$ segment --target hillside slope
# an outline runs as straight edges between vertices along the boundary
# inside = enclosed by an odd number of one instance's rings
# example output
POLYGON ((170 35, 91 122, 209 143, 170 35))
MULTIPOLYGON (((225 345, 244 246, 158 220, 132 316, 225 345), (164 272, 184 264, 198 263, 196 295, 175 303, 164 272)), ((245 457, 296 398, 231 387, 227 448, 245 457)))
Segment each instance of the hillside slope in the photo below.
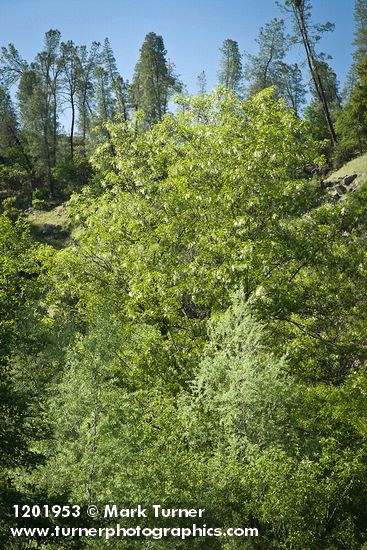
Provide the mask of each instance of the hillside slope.
POLYGON ((54 246, 56 248, 61 248, 67 246, 71 234, 70 221, 66 209, 64 205, 60 205, 50 210, 40 210, 33 208, 27 212, 27 217, 34 239, 40 242, 54 246))
POLYGON ((348 162, 336 171, 329 174, 327 178, 328 181, 341 180, 348 175, 357 174, 357 178, 353 182, 357 185, 366 182, 367 178, 367 153, 366 153, 348 162))

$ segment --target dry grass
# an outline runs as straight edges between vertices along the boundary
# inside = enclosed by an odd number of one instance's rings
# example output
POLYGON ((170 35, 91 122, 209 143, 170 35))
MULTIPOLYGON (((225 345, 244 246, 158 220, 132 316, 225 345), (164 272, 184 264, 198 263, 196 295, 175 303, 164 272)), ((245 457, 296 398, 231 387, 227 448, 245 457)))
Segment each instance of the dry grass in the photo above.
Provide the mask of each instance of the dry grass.
POLYGON ((342 178, 347 175, 358 174, 358 176, 355 181, 356 184, 365 183, 367 180, 367 153, 350 161, 344 165, 336 171, 328 175, 327 180, 332 181, 342 178))
POLYGON ((50 210, 46 211, 33 208, 28 212, 27 218, 30 224, 31 230, 34 237, 37 241, 49 244, 57 248, 61 248, 67 246, 70 238, 70 221, 66 209, 64 205, 60 205, 50 210))

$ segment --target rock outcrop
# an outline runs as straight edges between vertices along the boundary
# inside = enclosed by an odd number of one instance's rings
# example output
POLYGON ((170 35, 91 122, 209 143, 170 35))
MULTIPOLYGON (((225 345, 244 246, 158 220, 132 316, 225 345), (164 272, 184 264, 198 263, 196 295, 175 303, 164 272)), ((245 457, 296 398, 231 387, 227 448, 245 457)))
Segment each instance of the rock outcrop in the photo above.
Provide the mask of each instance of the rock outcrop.
POLYGON ((361 174, 353 173, 354 174, 341 176, 334 180, 326 180, 322 181, 322 185, 325 190, 329 193, 333 200, 338 201, 339 199, 343 200, 345 195, 349 192, 353 192, 361 185, 363 185, 363 182, 354 182, 358 177, 365 174, 361 174))

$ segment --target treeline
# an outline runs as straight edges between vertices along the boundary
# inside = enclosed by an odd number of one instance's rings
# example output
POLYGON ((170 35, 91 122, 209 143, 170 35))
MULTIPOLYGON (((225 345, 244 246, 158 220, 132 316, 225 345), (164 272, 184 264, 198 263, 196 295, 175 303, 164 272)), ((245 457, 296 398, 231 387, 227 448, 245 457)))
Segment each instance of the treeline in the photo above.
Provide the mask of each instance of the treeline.
MULTIPOLYGON (((246 97, 250 97, 267 87, 273 87, 277 97, 283 98, 296 115, 302 117, 308 124, 309 131, 314 138, 324 142, 322 149, 327 158, 329 168, 339 166, 354 156, 366 151, 366 54, 367 2, 363 0, 356 0, 354 9, 355 23, 355 30, 353 60, 344 89, 340 90, 338 79, 329 62, 332 57, 318 50, 318 44, 323 34, 334 30, 333 23, 319 24, 312 21, 312 3, 308 0, 286 0, 278 3, 280 9, 292 24, 291 34, 287 33, 287 29, 284 19, 273 19, 260 29, 257 39, 258 52, 254 56, 246 53, 241 57, 237 43, 232 40, 225 40, 221 49, 222 57, 219 79, 220 84, 246 97), (287 56, 295 46, 302 45, 309 76, 306 81, 300 66, 296 63, 287 63, 287 56), (307 91, 310 95, 310 100, 306 106, 307 91)), ((203 78, 201 74, 199 86, 203 78)))
MULTIPOLYGON (((51 30, 46 33, 44 48, 29 65, 12 44, 2 48, 0 102, 0 140, 3 191, 4 197, 8 192, 19 191, 17 201, 28 206, 33 198, 39 207, 43 199, 62 199, 87 182, 91 175, 87 157, 94 145, 106 135, 105 123, 118 115, 126 121, 131 111, 142 109, 146 114, 146 124, 159 121, 167 109, 168 102, 174 90, 179 91, 178 81, 173 72, 173 67, 167 60, 162 38, 154 33, 148 33, 141 49, 141 58, 137 64, 131 85, 122 78, 117 69, 115 57, 107 38, 102 45, 96 42, 89 48, 75 45, 72 41, 62 42, 59 30, 51 30), (66 136, 60 125, 60 117, 66 109, 70 114, 70 133, 66 136), (12 102, 9 88, 16 85, 16 108, 12 102)), ((8 203, 12 204, 14 200, 12 193, 8 203)))
MULTIPOLYGON (((62 42, 59 30, 51 30, 46 33, 44 48, 31 63, 24 60, 13 44, 3 47, 0 68, 0 144, 1 194, 4 211, 31 206, 42 207, 46 202, 64 200, 92 179, 93 175, 87 159, 94 146, 107 136, 105 124, 117 116, 126 121, 140 111, 139 127, 144 130, 159 122, 167 112, 170 99, 177 93, 185 93, 185 87, 175 72, 175 65, 168 60, 162 37, 150 32, 145 38, 131 83, 119 73, 115 57, 107 38, 102 45, 96 42, 89 47, 76 45, 73 41, 62 42), (65 109, 69 115, 70 130, 67 135, 60 124, 65 109), (11 98, 10 90, 15 90, 15 106, 11 98)), ((277 97, 283 98, 296 114, 308 122, 310 132, 314 138, 324 142, 323 149, 329 163, 338 166, 366 149, 366 34, 366 0, 355 0, 355 41, 354 60, 343 95, 339 89, 337 77, 329 65, 328 56, 316 50, 322 33, 334 29, 332 24, 319 25, 312 22, 310 1, 295 2, 287 0, 280 7, 293 22, 292 33, 288 35, 284 19, 274 19, 261 28, 257 39, 258 53, 241 55, 237 41, 226 39, 222 44, 218 84, 236 92, 241 97, 250 97, 267 87, 273 87, 277 97), (295 44, 303 44, 309 71, 309 81, 305 81, 301 69, 297 64, 287 63, 287 56, 295 44), (305 108, 307 88, 311 94, 311 100, 305 108)), ((206 92, 206 76, 204 70, 198 77, 198 94, 206 92)))
MULTIPOLYGON (((325 59, 316 54, 318 28, 312 25, 309 2, 285 2, 307 53, 315 95, 304 113, 299 68, 285 64, 284 23, 272 21, 259 34, 259 55, 243 59, 234 41, 225 40, 217 90, 207 94, 204 73, 199 76, 199 93, 193 97, 181 93, 174 113, 167 112, 169 99, 182 86, 166 56, 162 39, 152 33, 146 37, 131 85, 119 75, 109 42, 86 49, 61 41, 58 31, 47 32, 45 49, 28 65, 11 46, 3 51, 3 77, 16 86, 16 108, 4 88, 1 130, 0 178, 4 196, 0 232, 0 546, 5 549, 153 549, 364 550, 367 546, 367 312, 366 178, 360 175, 352 192, 332 195, 310 172, 341 151, 352 155, 364 150, 363 123, 363 73, 367 44, 365 34, 366 2, 356 1, 356 48, 347 97, 340 99, 335 77, 325 59), (259 537, 160 537, 157 530, 146 538, 75 536, 12 536, 11 527, 114 527, 120 518, 89 518, 85 511, 90 503, 102 510, 106 503, 124 507, 206 508, 203 525, 222 528, 249 527, 258 529, 259 537), (63 208, 73 229, 71 237, 60 249, 36 241, 22 212, 30 203, 37 207, 26 215, 54 214, 37 211, 71 196, 63 208), (81 505, 81 517, 15 517, 14 506, 81 505), (74 103, 74 128, 67 136, 58 125, 63 107, 72 112, 74 103), (247 65, 252 67, 250 86, 242 88, 247 65), (293 73, 300 89, 286 85, 293 73)), ((124 518, 124 526, 153 528, 192 527, 192 519, 124 518)))

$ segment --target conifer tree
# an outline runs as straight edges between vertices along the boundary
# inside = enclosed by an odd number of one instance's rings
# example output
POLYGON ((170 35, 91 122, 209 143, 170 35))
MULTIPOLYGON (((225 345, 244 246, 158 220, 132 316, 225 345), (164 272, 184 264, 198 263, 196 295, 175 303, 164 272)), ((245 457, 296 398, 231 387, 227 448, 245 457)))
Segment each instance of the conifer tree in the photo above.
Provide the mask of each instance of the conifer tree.
POLYGON ((62 69, 62 79, 61 83, 62 87, 62 92, 71 110, 70 139, 70 157, 73 158, 74 154, 74 132, 76 117, 76 96, 78 88, 80 69, 80 62, 78 48, 71 40, 66 43, 61 43, 61 57, 60 61, 62 69))
POLYGON ((95 71, 95 102, 94 121, 96 126, 103 127, 106 122, 113 119, 115 113, 111 82, 110 82, 108 73, 103 66, 98 66, 95 71))
POLYGON ((60 54, 60 31, 51 29, 45 35, 45 46, 44 51, 39 54, 36 59, 36 66, 41 75, 41 87, 40 91, 44 96, 44 102, 46 110, 46 117, 50 116, 50 142, 49 147, 48 178, 49 185, 52 193, 52 182, 51 169, 55 166, 57 159, 58 124, 59 106, 59 81, 61 73, 60 54))
POLYGON ((197 83, 198 91, 199 95, 206 93, 207 89, 207 85, 206 74, 204 70, 200 72, 197 78, 197 83))
POLYGON ((47 183, 50 191, 51 183, 51 172, 53 166, 51 148, 52 150, 52 133, 53 135, 52 121, 49 98, 45 92, 42 79, 40 72, 35 64, 31 64, 30 68, 22 74, 19 84, 17 95, 19 109, 22 128, 22 134, 25 141, 28 153, 34 160, 37 174, 41 179, 47 183))
POLYGON ((109 38, 105 38, 102 56, 102 61, 111 90, 114 116, 116 114, 122 115, 124 120, 127 120, 128 116, 128 110, 127 108, 128 98, 127 94, 128 90, 128 85, 118 71, 116 60, 108 39, 109 38))
POLYGON ((83 151, 85 152, 86 140, 92 124, 92 117, 94 105, 95 91, 95 84, 94 79, 96 69, 100 61, 100 44, 97 42, 93 42, 89 50, 83 45, 79 47, 79 75, 77 91, 77 100, 78 114, 77 125, 79 133, 81 134, 83 151))
MULTIPOLYGON (((334 108, 340 108, 341 104, 341 99, 339 91, 339 83, 335 72, 330 65, 324 56, 320 56, 316 62, 316 66, 322 82, 323 86, 323 90, 328 104, 331 110, 334 108)), ((311 91, 315 99, 319 96, 313 82, 311 82, 311 91)))
POLYGON ((354 19, 355 21, 353 62, 348 74, 346 85, 343 92, 344 100, 344 105, 342 110, 338 113, 338 117, 336 121, 336 128, 340 143, 337 153, 337 161, 339 165, 348 160, 357 153, 360 154, 366 149, 367 137, 366 95, 367 85, 367 68, 366 64, 367 54, 367 0, 355 0, 354 19))
POLYGON ((19 134, 18 122, 14 106, 9 93, 4 87, 0 87, 0 154, 8 148, 18 144, 19 140, 18 134, 19 134))
POLYGON ((99 58, 99 62, 95 70, 95 104, 96 108, 94 116, 96 125, 103 127, 108 120, 113 120, 116 115, 121 115, 126 121, 128 116, 128 111, 127 104, 128 100, 127 93, 127 85, 118 71, 116 61, 108 39, 106 38, 104 42, 103 48, 99 58))
POLYGON ((13 53, 14 64, 7 63, 10 67, 9 74, 16 76, 19 81, 19 86, 17 94, 23 132, 26 139, 29 152, 37 161, 38 173, 46 182, 52 196, 53 192, 52 170, 56 163, 57 159, 58 126, 61 66, 60 59, 60 32, 56 30, 51 30, 46 33, 44 50, 37 55, 35 61, 29 66, 19 63, 16 54, 16 50, 9 47, 8 53, 13 53), (22 68, 22 71, 12 70, 13 66, 22 68))
POLYGON ((3 46, 0 61, 0 123, 1 127, 0 132, 0 151, 5 149, 14 145, 18 145, 27 170, 30 174, 34 175, 33 165, 29 155, 26 150, 26 144, 23 138, 21 130, 21 126, 17 111, 12 101, 10 93, 10 88, 15 84, 19 83, 23 76, 29 71, 29 67, 26 61, 22 59, 19 53, 16 49, 13 44, 9 44, 7 48, 3 46))
POLYGON ((142 110, 145 114, 146 123, 149 126, 161 120, 162 116, 167 112, 169 99, 174 92, 178 90, 179 84, 177 77, 174 74, 174 68, 173 64, 168 62, 162 36, 151 32, 146 35, 140 51, 140 56, 136 65, 130 91, 130 100, 131 104, 135 110, 142 110))
POLYGON ((285 99, 289 105, 294 111, 297 117, 299 116, 300 110, 305 101, 306 91, 303 81, 302 73, 297 63, 293 64, 289 64, 281 62, 279 65, 279 73, 276 79, 279 95, 285 99))
POLYGON ((316 55, 315 46, 316 42, 320 39, 322 33, 333 30, 335 25, 328 23, 321 25, 312 23, 311 16, 312 5, 310 0, 284 0, 284 4, 280 7, 290 13, 293 19, 294 29, 296 36, 304 46, 308 65, 313 83, 330 135, 332 143, 336 145, 337 139, 327 97, 324 88, 319 62, 320 57, 316 55))
POLYGON ((258 51, 257 55, 246 54, 247 62, 245 65, 245 76, 250 84, 248 90, 249 95, 251 96, 268 87, 277 85, 284 76, 284 72, 285 66, 283 61, 288 47, 288 38, 285 34, 284 21, 274 18, 263 27, 261 27, 256 41, 258 45, 258 51))
POLYGON ((0 66, 1 84, 7 88, 18 82, 21 76, 25 70, 27 70, 28 65, 26 61, 22 59, 18 51, 13 44, 10 43, 7 48, 2 46, 2 53, 0 61, 0 66))
POLYGON ((343 93, 345 99, 347 100, 357 81, 357 66, 363 62, 367 55, 367 0, 355 0, 354 15, 355 26, 354 33, 354 39, 353 44, 355 48, 353 52, 353 62, 349 70, 345 87, 343 93))
POLYGON ((225 39, 220 49, 221 54, 220 69, 218 73, 219 84, 233 91, 239 91, 242 77, 242 69, 241 56, 239 50, 238 43, 231 39, 225 39))
POLYGON ((29 65, 23 60, 13 44, 9 44, 7 48, 2 47, 1 66, 2 81, 7 87, 19 83, 17 95, 23 136, 26 145, 23 151, 28 165, 32 156, 35 160, 34 165, 39 176, 45 180, 52 195, 53 192, 52 177, 52 170, 56 163, 57 156, 58 127, 60 80, 61 67, 60 62, 60 31, 51 29, 46 33, 43 51, 37 54, 35 61, 29 65))
POLYGON ((340 133, 348 145, 349 151, 349 157, 357 151, 360 154, 366 150, 367 142, 367 58, 365 58, 357 64, 355 70, 355 83, 350 95, 349 100, 344 109, 340 118, 339 125, 340 133))
MULTIPOLYGON (((341 106, 341 100, 339 92, 339 86, 336 74, 325 59, 322 57, 315 62, 319 76, 322 82, 324 96, 327 102, 332 122, 334 123, 339 113, 341 106)), ((311 82, 310 89, 312 97, 311 101, 305 110, 305 117, 310 124, 311 133, 315 139, 322 140, 328 140, 330 136, 330 131, 320 102, 318 92, 312 80, 311 82)))
POLYGON ((367 0, 356 0, 355 3, 354 15, 355 23, 355 38, 353 43, 355 47, 355 50, 353 54, 354 59, 356 64, 363 62, 367 55, 367 0))

